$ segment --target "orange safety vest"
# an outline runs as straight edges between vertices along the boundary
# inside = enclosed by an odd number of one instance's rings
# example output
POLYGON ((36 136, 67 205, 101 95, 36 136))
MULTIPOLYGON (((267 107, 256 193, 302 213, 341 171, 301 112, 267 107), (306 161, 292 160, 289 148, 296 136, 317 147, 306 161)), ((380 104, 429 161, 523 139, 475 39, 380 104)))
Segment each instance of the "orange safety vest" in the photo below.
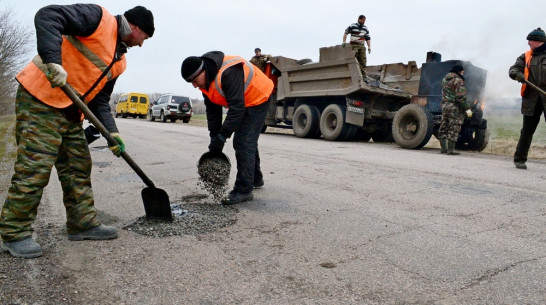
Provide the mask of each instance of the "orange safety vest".
MULTIPOLYGON (((528 50, 530 51, 525 52, 525 59, 524 76, 527 81, 529 76, 530 70, 529 68, 530 64, 533 50, 528 50)), ((527 87, 527 83, 523 83, 521 89, 521 95, 523 98, 524 94, 524 93, 527 87)))
MULTIPOLYGON (((111 63, 114 59, 118 35, 118 26, 116 18, 102 8, 102 18, 95 32, 88 37, 76 36, 63 36, 62 47, 62 66, 68 72, 67 81, 77 92, 81 97, 89 90, 111 63)), ((15 77, 19 83, 37 99, 54 108, 66 108, 73 103, 60 88, 52 88, 45 75, 46 67, 38 55, 15 77)), ((126 67, 125 55, 115 63, 105 77, 102 78, 98 84, 86 97, 87 102, 93 99, 104 87, 107 82, 123 73, 126 67)))
POLYGON ((243 63, 244 77, 244 91, 245 107, 249 107, 259 105, 267 101, 273 90, 274 84, 262 71, 241 57, 237 56, 228 56, 224 56, 222 65, 215 78, 211 83, 208 90, 200 89, 213 103, 223 106, 227 106, 228 104, 223 91, 221 81, 222 73, 228 68, 238 64, 243 63))

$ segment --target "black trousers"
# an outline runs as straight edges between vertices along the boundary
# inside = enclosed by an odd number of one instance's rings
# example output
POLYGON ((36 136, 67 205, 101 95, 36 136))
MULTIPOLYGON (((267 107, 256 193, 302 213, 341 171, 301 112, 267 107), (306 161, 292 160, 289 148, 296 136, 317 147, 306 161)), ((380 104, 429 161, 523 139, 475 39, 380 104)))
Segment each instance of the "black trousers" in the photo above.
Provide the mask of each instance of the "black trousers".
POLYGON ((537 101, 533 116, 523 116, 523 125, 520 133, 520 137, 518 142, 514 156, 514 162, 527 162, 528 153, 532 140, 534 134, 540 121, 541 116, 544 111, 542 104, 542 100, 537 101))
POLYGON ((258 140, 265 122, 265 120, 269 106, 269 101, 259 105, 246 108, 243 120, 235 132, 233 140, 233 145, 237 162, 237 172, 234 191, 242 193, 248 193, 253 191, 254 186, 254 182, 260 182, 263 178, 260 166, 260 160, 258 148, 258 140))

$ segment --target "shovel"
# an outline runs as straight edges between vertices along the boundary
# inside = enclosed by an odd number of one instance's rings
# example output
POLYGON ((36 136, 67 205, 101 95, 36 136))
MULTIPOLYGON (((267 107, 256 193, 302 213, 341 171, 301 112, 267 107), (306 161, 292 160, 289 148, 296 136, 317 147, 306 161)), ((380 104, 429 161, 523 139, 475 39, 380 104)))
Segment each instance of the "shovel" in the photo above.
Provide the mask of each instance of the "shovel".
MULTIPOLYGON (((125 151, 120 154, 123 158, 138 175, 147 186, 141 193, 144 204, 145 212, 147 218, 169 221, 173 221, 173 216, 168 195, 163 189, 156 188, 154 184, 125 151)), ((100 132, 107 140, 110 146, 117 145, 117 141, 115 140, 104 126, 89 109, 83 101, 77 96, 72 87, 68 84, 61 87, 61 88, 77 107, 77 108, 81 110, 85 116, 100 132)))
POLYGON ((546 96, 546 92, 543 90, 539 88, 539 87, 527 80, 524 80, 525 83, 530 86, 534 89, 536 90, 543 95, 546 96))

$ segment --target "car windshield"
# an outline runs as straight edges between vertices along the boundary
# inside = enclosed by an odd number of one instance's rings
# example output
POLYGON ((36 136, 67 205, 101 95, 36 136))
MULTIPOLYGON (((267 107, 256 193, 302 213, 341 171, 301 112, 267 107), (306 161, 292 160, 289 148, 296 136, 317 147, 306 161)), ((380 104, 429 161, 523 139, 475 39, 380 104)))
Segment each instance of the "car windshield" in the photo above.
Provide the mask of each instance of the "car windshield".
POLYGON ((190 101, 188 97, 178 96, 172 96, 171 101, 171 103, 180 104, 184 102, 188 102, 190 101))

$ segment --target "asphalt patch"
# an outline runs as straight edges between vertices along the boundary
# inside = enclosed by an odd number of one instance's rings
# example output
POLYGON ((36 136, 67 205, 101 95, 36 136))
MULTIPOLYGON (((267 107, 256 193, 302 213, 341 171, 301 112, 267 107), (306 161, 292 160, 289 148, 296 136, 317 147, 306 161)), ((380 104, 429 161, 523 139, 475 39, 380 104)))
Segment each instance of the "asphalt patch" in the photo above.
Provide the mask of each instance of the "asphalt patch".
POLYGON ((172 222, 168 222, 159 220, 149 219, 144 216, 139 218, 133 223, 123 227, 123 229, 143 235, 153 237, 164 237, 188 235, 197 235, 214 232, 220 229, 236 223, 236 216, 238 209, 232 206, 226 206, 215 203, 205 202, 196 202, 196 199, 200 201, 207 198, 206 194, 197 196, 185 196, 180 203, 175 203, 171 204, 171 208, 175 217, 172 222))

